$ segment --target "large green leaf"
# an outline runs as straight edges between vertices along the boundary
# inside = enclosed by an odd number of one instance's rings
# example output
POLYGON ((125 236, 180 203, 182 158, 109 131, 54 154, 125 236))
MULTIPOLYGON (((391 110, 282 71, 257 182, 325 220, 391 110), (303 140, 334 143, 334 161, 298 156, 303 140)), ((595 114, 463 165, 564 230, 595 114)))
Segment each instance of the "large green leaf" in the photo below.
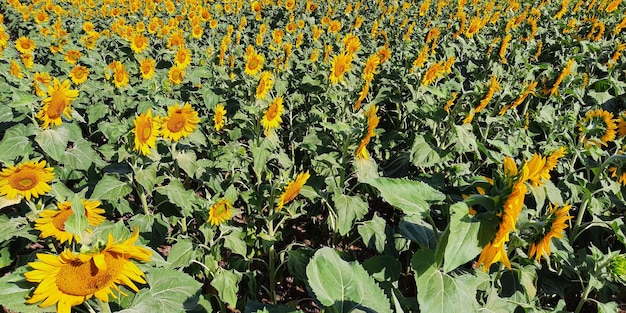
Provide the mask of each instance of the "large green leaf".
POLYGON ((18 217, 10 218, 4 215, 0 215, 0 242, 4 242, 12 238, 17 237, 22 237, 33 241, 37 241, 37 236, 28 232, 32 229, 29 225, 29 222, 26 217, 18 217))
POLYGON ((41 308, 36 304, 25 304, 28 295, 31 293, 31 288, 36 285, 26 281, 23 275, 29 268, 27 265, 22 267, 18 268, 10 274, 1 278, 0 279, 0 302, 3 308, 18 312, 27 312, 31 313, 48 312, 56 312, 56 306, 49 306, 45 308, 41 308))
POLYGON ((367 182, 379 190, 383 199, 395 207, 408 214, 420 214, 427 213, 430 207, 429 203, 441 201, 445 199, 445 195, 425 183, 418 181, 413 181, 405 179, 387 178, 377 178, 367 182))
POLYGON ((442 272, 437 268, 434 254, 432 250, 419 250, 413 256, 411 262, 417 276, 416 281, 418 292, 417 298, 422 312, 436 313, 463 312, 474 312, 478 305, 476 298, 476 292, 477 280, 468 274, 458 277, 452 277, 442 272))
POLYGON ((193 210, 192 206, 196 196, 193 190, 186 190, 180 181, 176 180, 171 180, 168 185, 161 187, 155 189, 160 194, 167 196, 168 200, 173 204, 180 208, 184 216, 189 216, 193 210))
POLYGON ((186 274, 182 272, 168 269, 158 268, 160 269, 151 269, 146 275, 146 280, 149 284, 149 288, 143 289, 138 292, 134 298, 129 308, 118 312, 122 313, 168 312, 185 312, 189 310, 194 309, 197 305, 202 284, 186 274))
POLYGON ((64 156, 63 163, 69 167, 73 169, 86 170, 94 163, 98 166, 102 166, 106 165, 106 162, 102 160, 92 147, 90 142, 81 138, 74 142, 72 147, 65 151, 64 156))
POLYGON ((195 251, 193 246, 190 240, 180 239, 177 243, 173 245, 168 255, 167 262, 168 260, 169 265, 168 267, 172 269, 178 268, 185 267, 189 266, 191 261, 195 256, 195 251))
POLYGON ((70 133, 68 129, 64 127, 58 127, 60 128, 47 129, 42 131, 35 136, 35 140, 46 154, 56 161, 62 162, 67 148, 68 140, 69 142, 70 133))
POLYGON ((389 300, 383 291, 374 280, 363 268, 359 263, 349 263, 341 259, 336 251, 325 246, 317 251, 306 268, 309 286, 318 301, 327 308, 327 312, 350 312, 354 310, 358 310, 368 312, 376 312, 380 313, 391 312, 391 308, 389 300))
POLYGON ((132 187, 126 182, 122 182, 116 177, 112 175, 105 175, 96 185, 91 196, 92 199, 105 200, 116 200, 124 197, 132 191, 132 187))
POLYGON ((137 169, 135 171, 135 180, 144 188, 147 193, 151 194, 157 184, 162 183, 165 179, 161 176, 157 176, 158 163, 154 163, 145 168, 137 169))
POLYGON ((220 229, 224 238, 224 247, 230 249, 234 253, 241 255, 245 257, 247 256, 247 245, 245 241, 245 233, 238 227, 230 227, 223 225, 220 228, 220 229))
POLYGON ((468 214, 468 208, 465 203, 460 202, 450 206, 450 215, 449 236, 445 250, 443 269, 446 273, 471 260, 479 254, 484 246, 488 243, 491 238, 484 236, 486 232, 479 232, 483 224, 476 220, 472 220, 468 214))
POLYGON ((355 196, 349 196, 341 194, 336 194, 333 198, 337 216, 337 222, 339 233, 343 236, 347 235, 354 225, 354 222, 363 218, 368 210, 368 204, 361 197, 355 196))
POLYGON ((28 156, 33 150, 31 145, 31 141, 25 136, 14 136, 5 135, 0 144, 0 151, 2 152, 0 157, 0 161, 9 164, 13 163, 14 159, 19 156, 28 156))
POLYGON ((386 226, 386 222, 383 218, 379 217, 377 213, 375 213, 371 220, 363 222, 363 224, 358 226, 358 231, 359 235, 363 238, 364 243, 370 248, 374 248, 381 253, 385 250, 385 246, 387 242, 386 226))
POLYGON ((426 141, 423 135, 417 135, 411 149, 411 161, 415 166, 424 167, 429 167, 434 165, 438 163, 441 159, 437 151, 432 147, 430 143, 426 141))
POLYGON ((218 295, 222 301, 228 304, 232 307, 236 307, 237 297, 237 292, 239 289, 239 282, 241 281, 242 275, 239 273, 229 270, 220 269, 213 279, 210 284, 218 291, 218 295))

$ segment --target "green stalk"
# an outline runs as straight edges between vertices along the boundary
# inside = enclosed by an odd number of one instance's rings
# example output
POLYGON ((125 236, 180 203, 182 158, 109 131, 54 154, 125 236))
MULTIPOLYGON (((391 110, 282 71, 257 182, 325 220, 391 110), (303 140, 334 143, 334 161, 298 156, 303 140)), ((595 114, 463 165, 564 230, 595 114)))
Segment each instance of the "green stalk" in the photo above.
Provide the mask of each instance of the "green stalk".
MULTIPOLYGON (((269 271, 270 289, 271 303, 276 304, 276 280, 275 251, 275 247, 273 243, 269 248, 269 253, 268 251, 269 257, 269 271)), ((268 226, 268 233, 271 239, 275 234, 275 230, 273 224, 273 220, 270 220, 268 226)))
POLYGON ((100 305, 101 313, 110 313, 112 312, 108 303, 109 302, 101 301, 103 300, 98 300, 98 301, 100 305))

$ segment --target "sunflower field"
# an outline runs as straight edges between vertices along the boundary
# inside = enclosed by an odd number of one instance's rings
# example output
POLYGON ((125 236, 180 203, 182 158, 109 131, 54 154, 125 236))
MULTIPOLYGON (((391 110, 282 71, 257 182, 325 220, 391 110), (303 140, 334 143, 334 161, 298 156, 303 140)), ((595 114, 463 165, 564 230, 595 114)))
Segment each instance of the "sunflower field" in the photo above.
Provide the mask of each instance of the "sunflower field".
POLYGON ((0 307, 5 312, 382 312, 626 312, 626 56, 626 4, 621 0, 496 1, 475 0, 0 0, 0 307))

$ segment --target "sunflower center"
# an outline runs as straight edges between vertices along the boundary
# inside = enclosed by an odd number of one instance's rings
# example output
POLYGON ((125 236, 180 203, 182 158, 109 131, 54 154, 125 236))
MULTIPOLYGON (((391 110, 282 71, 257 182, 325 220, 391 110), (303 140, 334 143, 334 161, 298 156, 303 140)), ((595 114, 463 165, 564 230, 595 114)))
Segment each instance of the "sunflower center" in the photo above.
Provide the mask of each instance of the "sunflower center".
POLYGON ((184 115, 180 112, 176 112, 178 113, 173 114, 169 120, 168 119, 167 126, 168 130, 172 132, 180 132, 184 127, 186 123, 186 119, 184 115))
POLYGON ((73 211, 70 206, 70 208, 69 209, 61 210, 57 215, 53 217, 52 222, 55 227, 56 228, 61 231, 65 231, 65 223, 72 214, 73 216, 73 211))
POLYGON ((180 53, 179 52, 177 57, 179 62, 180 63, 185 63, 185 62, 187 58, 186 54, 183 52, 180 53))
POLYGON ((215 210, 213 215, 216 216, 220 216, 224 214, 227 210, 227 208, 226 203, 222 203, 218 205, 217 206, 215 210))
POLYGON ((105 268, 101 269, 96 266, 93 258, 84 263, 78 260, 72 262, 61 267, 56 277, 56 285, 60 291, 65 294, 77 296, 84 296, 91 295, 100 290, 109 287, 118 277, 122 271, 127 260, 115 254, 108 252, 104 252, 104 258, 105 268))
POLYGON ((257 59, 253 57, 250 61, 248 65, 249 69, 253 70, 257 68, 258 67, 258 63, 257 59))
POLYGON ((11 177, 10 182, 11 187, 18 190, 23 191, 29 190, 35 187, 38 182, 38 178, 34 172, 28 171, 21 171, 15 173, 14 177, 11 177))
POLYGON ((335 70, 336 76, 342 76, 345 71, 345 66, 344 62, 339 61, 336 63, 335 70))
POLYGON ((268 108, 267 115, 268 120, 272 120, 277 116, 278 110, 278 105, 274 104, 273 104, 268 108))
POLYGON ((152 127, 150 122, 146 122, 143 126, 142 129, 140 139, 143 142, 147 142, 151 135, 152 131, 152 127))
POLYGON ((47 114, 50 119, 56 119, 60 117, 65 107, 66 100, 67 100, 63 90, 55 90, 51 96, 51 100, 47 112, 47 114))

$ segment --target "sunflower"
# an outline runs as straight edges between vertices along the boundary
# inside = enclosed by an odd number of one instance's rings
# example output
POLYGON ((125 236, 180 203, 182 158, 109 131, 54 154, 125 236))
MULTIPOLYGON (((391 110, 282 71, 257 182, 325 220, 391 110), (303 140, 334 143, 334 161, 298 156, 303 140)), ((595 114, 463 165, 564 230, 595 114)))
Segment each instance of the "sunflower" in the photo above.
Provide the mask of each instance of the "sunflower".
POLYGON ((181 84, 184 77, 185 73, 183 69, 176 65, 173 65, 168 72, 168 77, 171 83, 176 84, 176 85, 181 84))
POLYGON ((618 127, 615 122, 613 114, 602 109, 592 110, 587 112, 585 117, 579 126, 580 135, 585 145, 585 146, 594 145, 599 146, 597 147, 606 146, 610 142, 614 140, 616 136, 616 131, 618 127))
POLYGON ((216 106, 214 116, 213 118, 214 122, 214 126, 216 131, 220 131, 224 127, 226 119, 226 113, 227 113, 224 107, 224 105, 220 104, 216 106))
POLYGON ((617 131, 620 136, 622 137, 626 137, 626 114, 624 113, 622 113, 617 119, 618 123, 618 127, 617 131))
POLYGON ((136 53, 140 53, 146 50, 150 43, 148 38, 143 35, 143 34, 139 33, 134 35, 131 39, 130 48, 136 53))
POLYGON ((173 105, 168 107, 168 115, 162 119, 162 129, 161 133, 164 138, 174 142, 178 141, 182 138, 187 137, 194 131, 200 119, 197 112, 193 109, 189 103, 185 103, 183 107, 179 107, 178 102, 173 105))
POLYGON ((36 47, 36 45, 34 41, 26 37, 20 37, 15 40, 15 47, 20 53, 25 54, 32 53, 36 47))
POLYGON ((221 224, 232 217, 233 211, 233 207, 229 200, 225 199, 221 199, 212 206, 209 210, 209 214, 208 221, 212 226, 216 226, 221 224))
POLYGON ((138 293, 138 289, 134 282, 145 284, 145 275, 130 259, 146 262, 150 261, 152 254, 151 250, 133 245, 140 234, 135 230, 130 238, 121 243, 115 243, 113 235, 109 234, 106 246, 98 252, 76 254, 67 249, 59 256, 44 254, 37 254, 38 261, 28 263, 34 269, 24 274, 27 281, 39 284, 26 303, 32 304, 42 301, 38 306, 46 307, 56 304, 58 313, 71 313, 71 307, 81 304, 94 296, 104 302, 108 302, 110 296, 116 297, 115 292, 121 292, 118 285, 122 284, 127 286, 138 293))
POLYGON ((186 69, 191 63, 192 53, 190 49, 186 48, 183 46, 179 46, 175 54, 174 60, 176 65, 180 68, 182 69, 186 69))
POLYGON ((36 198, 50 191, 51 187, 47 184, 54 178, 54 169, 50 167, 46 167, 46 161, 34 162, 36 161, 29 161, 3 169, 0 173, 0 196, 4 196, 8 199, 16 199, 18 195, 26 198, 29 201, 31 197, 36 198))
POLYGON ((531 258, 535 257, 538 262, 543 255, 547 257, 551 254, 550 245, 552 238, 563 238, 563 230, 568 227, 567 221, 573 218, 569 213, 571 206, 566 203, 560 210, 557 206, 550 205, 549 214, 545 229, 549 231, 541 238, 531 243, 529 250, 528 257, 531 258))
POLYGON ((142 114, 135 118, 134 123, 135 128, 133 129, 133 133, 135 134, 133 151, 139 151, 143 155, 147 155, 152 153, 150 149, 156 147, 156 140, 159 135, 160 130, 159 117, 152 117, 151 109, 148 109, 147 112, 142 114))
POLYGON ((380 62, 381 64, 385 62, 391 58, 391 51, 388 45, 384 45, 381 49, 377 51, 377 54, 380 59, 380 62))
MULTIPOLYGON (((78 242, 80 238, 78 235, 65 231, 65 223, 74 213, 70 202, 64 201, 66 202, 57 203, 57 210, 45 210, 40 213, 40 218, 35 221, 35 229, 41 231, 40 238, 54 237, 61 243, 74 241, 78 242)), ((84 208, 84 214, 87 218, 89 225, 94 227, 100 224, 107 218, 103 215, 106 211, 98 206, 102 203, 99 201, 86 200, 80 199, 81 202, 84 208)))
POLYGON ((422 78, 422 84, 423 86, 427 86, 431 84, 443 73, 443 69, 442 62, 438 62, 430 66, 422 78))
POLYGON ((22 69, 17 61, 13 60, 11 60, 11 63, 9 73, 13 76, 19 79, 23 78, 24 76, 22 69))
POLYGON ((70 50, 66 52, 65 57, 65 61, 70 64, 74 64, 80 59, 81 55, 82 55, 80 51, 76 50, 70 50))
POLYGON ((374 76, 375 73, 376 75, 376 70, 378 66, 381 62, 380 63, 380 59, 376 54, 372 54, 367 60, 363 71, 362 78, 368 82, 373 80, 374 76))
POLYGON ((616 178, 618 179, 616 180, 624 186, 626 186, 626 170, 621 168, 615 167, 609 167, 608 171, 611 173, 611 177, 616 178))
POLYGON ((482 19, 478 16, 474 16, 471 21, 469 26, 466 31, 465 34, 467 38, 471 38, 480 30, 481 26, 482 19))
POLYGON ((32 53, 28 53, 26 54, 22 54, 21 57, 22 64, 28 69, 32 69, 34 66, 34 56, 32 53))
POLYGON ((298 174, 295 180, 290 182, 285 186, 284 191, 279 198, 279 201, 276 207, 276 211, 280 211, 283 207, 286 204, 293 200, 299 194, 301 189, 306 182, 310 177, 309 171, 303 172, 298 174))
POLYGON ((145 80, 150 80, 155 74, 156 61, 152 58, 147 58, 140 61, 140 69, 141 77, 145 80))
POLYGON ((284 108, 282 102, 283 104, 283 97, 282 96, 275 98, 268 108, 265 112, 261 122, 264 128, 266 136, 271 130, 279 127, 282 120, 281 116, 283 112, 284 108))
POLYGON ((121 88, 127 86, 130 80, 130 77, 128 72, 125 68, 123 64, 120 63, 120 66, 116 67, 115 71, 114 72, 113 79, 114 83, 117 88, 121 88))
POLYGON ((75 100, 78 96, 79 91, 70 89, 70 80, 65 80, 61 84, 58 79, 54 78, 53 84, 48 87, 48 98, 43 99, 44 107, 37 113, 37 118, 43 122, 42 127, 44 129, 51 125, 57 126, 61 124, 62 120, 61 116, 64 115, 68 118, 71 118, 70 111, 71 113, 71 101, 75 100))
POLYGON ((43 97, 46 95, 46 91, 42 88, 50 86, 52 79, 49 73, 45 72, 36 72, 33 76, 33 86, 35 90, 35 94, 38 96, 43 97))
POLYGON ((74 84, 79 85, 85 82, 88 78, 89 72, 88 68, 84 67, 85 66, 77 65, 79 66, 75 66, 70 72, 69 75, 71 79, 74 84))
POLYGON ((262 55, 257 53, 253 50, 250 54, 246 56, 246 63, 244 72, 248 75, 253 76, 257 75, 262 68, 264 63, 265 59, 262 55))
POLYGON ((333 84, 340 82, 343 78, 344 74, 351 69, 352 56, 344 52, 333 57, 333 59, 331 62, 331 73, 329 78, 333 84))
POLYGON ((255 97, 258 99, 264 99, 268 93, 271 88, 272 88, 274 83, 273 79, 273 75, 268 71, 264 71, 260 76, 259 83, 256 89, 255 93, 255 97))

